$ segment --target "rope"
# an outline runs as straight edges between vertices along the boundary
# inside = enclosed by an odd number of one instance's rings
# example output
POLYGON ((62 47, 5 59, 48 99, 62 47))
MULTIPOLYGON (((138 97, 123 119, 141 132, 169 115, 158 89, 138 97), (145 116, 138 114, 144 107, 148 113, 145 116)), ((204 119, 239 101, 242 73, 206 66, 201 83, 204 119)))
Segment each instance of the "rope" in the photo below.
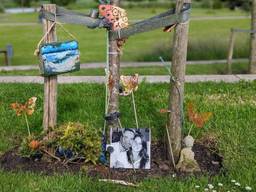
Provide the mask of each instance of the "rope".
POLYGON ((60 23, 56 21, 52 23, 52 24, 47 31, 39 41, 35 50, 34 55, 36 56, 38 55, 40 46, 42 43, 46 38, 52 30, 55 25, 59 25, 63 30, 65 32, 73 39, 77 41, 77 38, 63 26, 64 25, 60 23))
POLYGON ((175 170, 176 168, 176 164, 175 163, 174 156, 172 148, 171 139, 169 134, 169 130, 168 129, 166 124, 166 126, 167 137, 168 141, 170 150, 173 166, 175 170))
MULTIPOLYGON (((109 72, 109 33, 110 32, 106 31, 106 37, 107 35, 106 42, 106 62, 105 73, 105 77, 106 81, 105 82, 105 114, 106 116, 108 112, 109 98, 108 88, 109 72)), ((104 120, 104 125, 103 132, 105 135, 106 131, 106 120, 104 120)))
POLYGON ((137 114, 135 101, 134 97, 134 93, 133 90, 131 94, 132 96, 132 100, 134 112, 136 124, 137 129, 139 129, 138 120, 137 114))
POLYGON ((164 61, 162 57, 159 57, 161 61, 161 62, 167 70, 170 76, 172 84, 173 84, 177 91, 179 96, 180 109, 181 117, 180 119, 181 123, 182 129, 184 129, 184 121, 185 123, 183 108, 183 103, 184 101, 181 95, 180 90, 177 85, 177 84, 179 81, 176 77, 172 75, 170 68, 170 66, 168 67, 167 63, 164 61))

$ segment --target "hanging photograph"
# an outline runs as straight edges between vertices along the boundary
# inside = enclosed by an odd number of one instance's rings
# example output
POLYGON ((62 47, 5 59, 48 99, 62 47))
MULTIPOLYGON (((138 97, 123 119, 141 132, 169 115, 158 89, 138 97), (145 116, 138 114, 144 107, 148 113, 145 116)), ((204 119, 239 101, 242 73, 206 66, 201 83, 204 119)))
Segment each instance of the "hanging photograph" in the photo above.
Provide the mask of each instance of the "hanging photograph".
POLYGON ((146 128, 142 129, 128 128, 124 128, 126 129, 120 129, 117 131, 113 131, 111 130, 110 136, 111 140, 111 144, 107 145, 107 149, 110 153, 110 168, 116 168, 139 169, 150 169, 150 160, 151 134, 150 129, 146 128))

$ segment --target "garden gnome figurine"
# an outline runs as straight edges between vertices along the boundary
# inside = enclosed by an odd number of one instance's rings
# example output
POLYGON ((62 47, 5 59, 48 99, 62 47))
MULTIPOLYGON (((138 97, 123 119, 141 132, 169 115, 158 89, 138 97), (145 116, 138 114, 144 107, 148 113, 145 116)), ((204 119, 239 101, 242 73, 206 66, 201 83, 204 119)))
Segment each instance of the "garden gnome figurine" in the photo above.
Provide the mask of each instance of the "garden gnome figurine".
POLYGON ((195 155, 193 151, 192 152, 192 148, 194 144, 194 140, 192 136, 189 135, 185 137, 183 141, 184 141, 185 146, 186 147, 181 150, 180 158, 178 164, 176 165, 176 169, 182 172, 188 172, 190 173, 195 172, 199 172, 201 171, 199 166, 197 162, 194 158, 195 155))

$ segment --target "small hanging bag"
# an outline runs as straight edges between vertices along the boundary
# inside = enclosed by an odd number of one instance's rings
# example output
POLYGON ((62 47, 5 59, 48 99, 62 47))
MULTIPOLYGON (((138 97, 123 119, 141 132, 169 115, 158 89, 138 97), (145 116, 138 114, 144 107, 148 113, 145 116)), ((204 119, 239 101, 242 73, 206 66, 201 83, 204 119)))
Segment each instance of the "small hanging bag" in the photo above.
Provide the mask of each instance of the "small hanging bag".
POLYGON ((35 53, 39 58, 40 62, 40 72, 42 76, 52 76, 70 72, 79 71, 80 69, 80 54, 78 42, 74 39, 76 39, 71 33, 67 31, 61 23, 55 22, 50 26, 50 28, 49 29, 39 42, 36 50, 35 53), (44 43, 42 43, 53 28, 57 23, 73 40, 66 41, 62 42, 44 43))

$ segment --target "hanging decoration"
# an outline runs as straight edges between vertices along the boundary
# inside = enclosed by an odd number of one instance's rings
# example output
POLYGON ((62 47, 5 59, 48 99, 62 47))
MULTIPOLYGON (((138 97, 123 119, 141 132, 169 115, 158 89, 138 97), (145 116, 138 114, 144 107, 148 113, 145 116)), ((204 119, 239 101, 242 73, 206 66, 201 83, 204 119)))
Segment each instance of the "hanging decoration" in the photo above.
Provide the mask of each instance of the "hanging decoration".
POLYGON ((114 31, 119 30, 125 28, 126 28, 129 26, 127 14, 125 10, 119 7, 111 5, 99 5, 99 11, 100 15, 104 17, 112 26, 111 29, 114 31))
POLYGON ((39 57, 40 65, 40 71, 41 75, 46 76, 51 76, 80 70, 80 54, 78 42, 74 39, 76 39, 70 32, 66 30, 62 24, 55 21, 49 28, 48 30, 39 42, 35 51, 34 55, 38 56, 39 57), (72 40, 61 42, 46 43, 42 43, 46 38, 47 36, 54 27, 57 23, 72 39, 72 40))
POLYGON ((125 96, 127 96, 131 94, 138 89, 139 77, 139 75, 137 74, 130 76, 125 76, 121 75, 120 78, 120 95, 125 96))
POLYGON ((197 112, 193 103, 189 103, 188 106, 188 117, 191 122, 198 128, 203 128, 204 126, 209 120, 212 117, 213 113, 211 112, 205 112, 201 113, 197 112))
POLYGON ((69 72, 78 71, 80 68, 80 54, 78 48, 78 42, 74 41, 69 41, 65 42, 61 42, 45 44, 40 47, 40 69, 41 73, 43 76, 47 76, 56 75, 69 72))

